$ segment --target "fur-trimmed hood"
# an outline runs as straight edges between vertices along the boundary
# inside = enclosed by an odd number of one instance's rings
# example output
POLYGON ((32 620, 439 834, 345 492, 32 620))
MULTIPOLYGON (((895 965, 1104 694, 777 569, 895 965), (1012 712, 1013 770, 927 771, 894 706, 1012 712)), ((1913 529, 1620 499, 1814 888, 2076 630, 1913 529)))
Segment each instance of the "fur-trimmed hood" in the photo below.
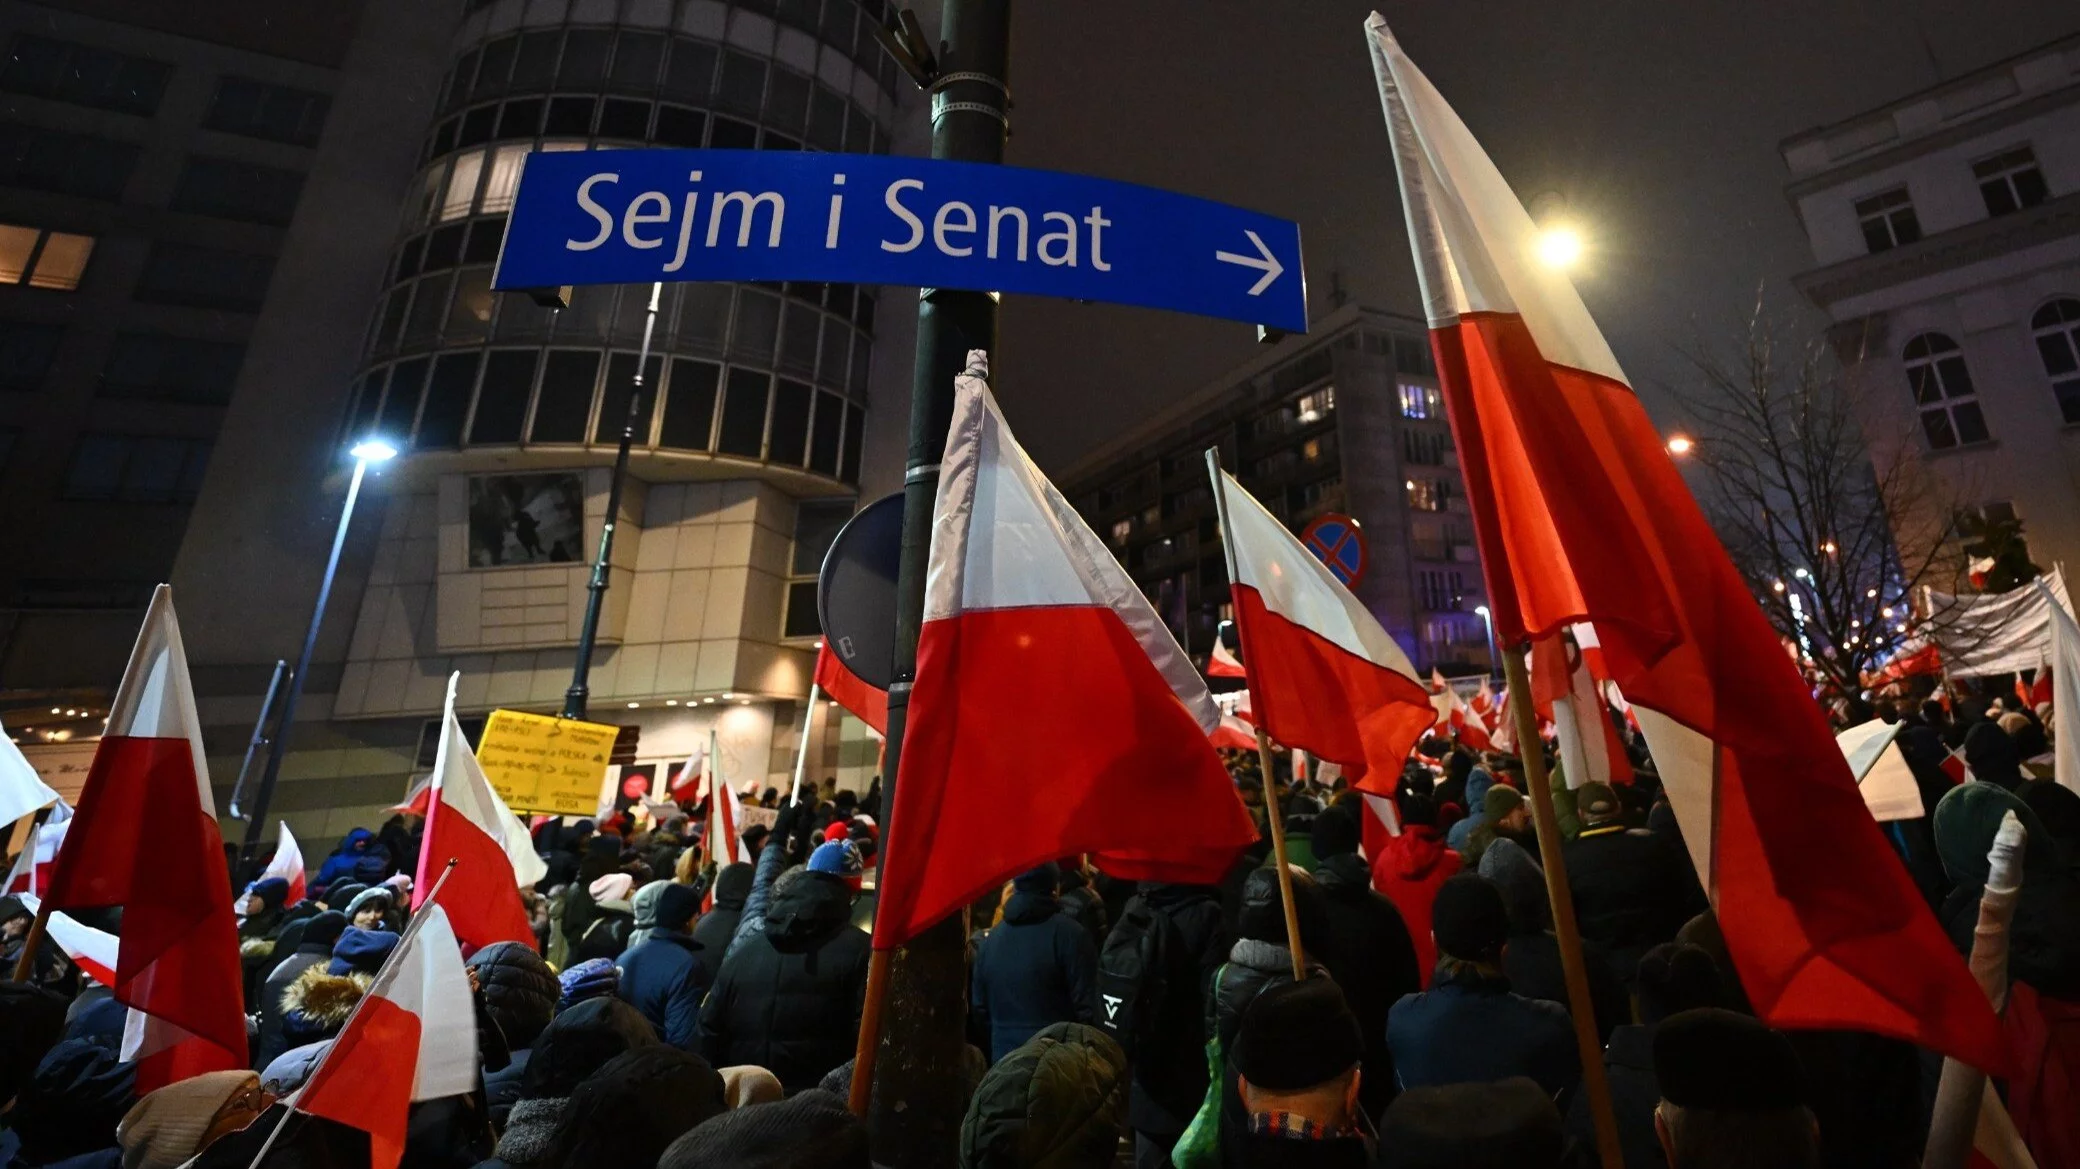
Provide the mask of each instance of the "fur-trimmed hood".
POLYGON ((315 1030, 335 1030, 343 1026, 356 1005, 373 982, 373 976, 359 971, 341 975, 331 974, 323 965, 309 967, 294 979, 282 993, 281 1006, 285 1021, 292 1018, 307 1028, 315 1030))

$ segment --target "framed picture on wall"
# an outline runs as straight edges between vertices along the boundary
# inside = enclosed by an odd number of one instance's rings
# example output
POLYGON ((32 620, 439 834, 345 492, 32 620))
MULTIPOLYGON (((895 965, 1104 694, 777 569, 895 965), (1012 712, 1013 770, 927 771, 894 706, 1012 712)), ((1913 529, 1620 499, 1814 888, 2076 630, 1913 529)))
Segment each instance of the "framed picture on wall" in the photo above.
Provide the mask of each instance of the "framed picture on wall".
POLYGON ((583 559, 583 475, 574 472, 480 475, 468 479, 469 561, 470 568, 576 562, 583 559))

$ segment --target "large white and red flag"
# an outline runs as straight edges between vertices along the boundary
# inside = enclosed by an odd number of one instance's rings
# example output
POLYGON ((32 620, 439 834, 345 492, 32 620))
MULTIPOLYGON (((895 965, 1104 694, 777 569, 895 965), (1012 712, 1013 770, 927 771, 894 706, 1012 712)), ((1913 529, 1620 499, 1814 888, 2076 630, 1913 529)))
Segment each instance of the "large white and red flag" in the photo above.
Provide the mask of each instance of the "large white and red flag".
POLYGON ((53 912, 119 906, 124 913, 113 996, 131 1008, 120 1056, 137 1062, 140 1093, 203 1072, 245 1067, 247 1051, 236 918, 184 650, 167 585, 155 589, 43 900, 53 912))
POLYGON ((32 824, 29 836, 13 864, 0 895, 28 892, 40 897, 47 892, 58 852, 69 829, 73 812, 72 807, 60 799, 41 824, 32 824))
POLYGON ((462 732, 454 710, 459 673, 450 676, 414 890, 414 909, 425 902, 450 859, 460 862, 441 889, 439 903, 447 908, 454 935, 473 950, 507 940, 533 945, 535 934, 518 888, 540 881, 548 870, 534 849, 527 827, 509 810, 488 781, 462 732))
POLYGON ((0 829, 10 826, 17 820, 59 800, 59 794, 49 787, 12 740, 0 728, 0 829))
POLYGON ((1517 646, 1587 620, 1594 624, 1608 668, 1640 722, 1750 1000, 1773 1026, 1860 1029, 1905 1039, 1992 1069, 2008 1064, 1996 1017, 1868 812, 1825 721, 1665 451, 1662 439, 1565 275, 1537 258, 1537 228, 1478 143, 1375 14, 1367 25, 1437 364, 1473 513, 1498 639, 1517 646))
POLYGON ((848 668, 827 643, 819 642, 814 677, 817 686, 834 701, 867 724, 878 734, 886 737, 888 716, 888 697, 886 692, 861 679, 848 668))
POLYGON ((706 744, 702 742, 689 756, 669 785, 669 795, 674 800, 696 805, 705 796, 710 786, 710 771, 712 760, 706 744))
MULTIPOLYGON (((114 935, 81 923, 68 914, 54 911, 46 920, 46 936, 90 978, 104 986, 111 987, 115 984, 120 940, 114 935)), ((22 905, 31 915, 39 911, 40 899, 33 894, 24 893, 18 896, 22 905)))
MULTIPOLYGON (((472 992, 455 933, 442 906, 451 904, 444 889, 436 903, 420 911, 291 1106, 296 1110, 365 1131, 370 1136, 370 1169, 396 1169, 405 1144, 409 1109, 412 1103, 468 1093, 476 1089, 478 1049, 472 992)), ((464 860, 452 871, 451 886, 473 861, 464 860)))
POLYGON ((304 900, 306 895, 307 873, 304 858, 299 845, 285 821, 278 821, 278 839, 272 858, 258 879, 280 878, 288 884, 288 893, 282 905, 292 906, 304 900))
POLYGON ((1015 441, 985 384, 984 355, 977 350, 959 379, 934 512, 923 627, 878 891, 874 946, 892 949, 1015 873, 1059 857, 1092 852, 1106 872, 1124 878, 1214 883, 1257 834, 1208 738, 1219 718, 1203 680, 1131 578, 1015 441), (1076 733, 1035 751, 1035 728, 1074 727, 1076 733), (1121 808, 1163 808, 1162 816, 1121 814, 1121 808))
POLYGON ((1442 716, 1401 647, 1315 556, 1226 471, 1213 468, 1213 485, 1226 525, 1235 621, 1251 670, 1250 688, 1255 722, 1277 741, 1340 764, 1359 789, 1391 794, 1413 746, 1442 716))
MULTIPOLYGON (((718 758, 717 734, 711 729, 704 759, 709 761, 711 779, 706 782, 708 806, 704 840, 709 858, 719 867, 735 863, 754 863, 755 858, 741 835, 744 819, 741 801, 738 794, 719 774, 712 762, 718 758)), ((710 883, 702 904, 702 913, 713 908, 715 882, 710 883)))

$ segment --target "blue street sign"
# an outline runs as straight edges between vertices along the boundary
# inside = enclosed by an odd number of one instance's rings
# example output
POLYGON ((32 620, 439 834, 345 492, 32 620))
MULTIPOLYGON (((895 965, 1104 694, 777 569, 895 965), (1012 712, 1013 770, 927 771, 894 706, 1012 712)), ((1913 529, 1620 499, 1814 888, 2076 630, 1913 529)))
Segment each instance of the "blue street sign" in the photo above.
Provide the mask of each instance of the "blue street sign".
POLYGON ((499 289, 664 281, 825 281, 1016 292, 1162 308, 1304 332, 1308 322, 1297 224, 1190 196, 1084 176, 995 165, 869 155, 711 150, 628 150, 534 153, 527 159, 493 285, 499 289))

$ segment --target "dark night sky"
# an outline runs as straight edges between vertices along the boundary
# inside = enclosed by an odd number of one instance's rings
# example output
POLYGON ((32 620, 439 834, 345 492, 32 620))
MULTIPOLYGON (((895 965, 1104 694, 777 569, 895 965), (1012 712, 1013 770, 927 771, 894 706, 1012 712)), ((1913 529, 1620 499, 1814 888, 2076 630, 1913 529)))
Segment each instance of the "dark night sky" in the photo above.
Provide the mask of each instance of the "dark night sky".
MULTIPOLYGON (((1802 232, 1781 191, 1787 179, 1776 144, 1791 133, 1843 118, 2080 28, 2072 0, 1743 0, 1600 0, 1405 0, 1382 7, 1404 45, 1485 144, 1521 197, 1555 189, 1587 225, 1591 251, 1577 281, 1630 376, 1648 393, 1681 374, 1676 348, 1698 336, 1733 336, 1761 280, 1788 306, 1788 277, 1811 263, 1802 232)), ((1132 180, 1256 208, 1301 222, 1313 313, 1328 311, 1332 272, 1356 301, 1412 313, 1415 284, 1362 23, 1374 4, 1350 0, 1023 0, 1015 6, 1012 81, 1017 104, 1007 162, 1132 180)), ((1011 422, 1045 468, 1059 473, 1090 448, 1259 351, 1247 327, 1152 311, 1007 297, 997 384, 1011 422)))

